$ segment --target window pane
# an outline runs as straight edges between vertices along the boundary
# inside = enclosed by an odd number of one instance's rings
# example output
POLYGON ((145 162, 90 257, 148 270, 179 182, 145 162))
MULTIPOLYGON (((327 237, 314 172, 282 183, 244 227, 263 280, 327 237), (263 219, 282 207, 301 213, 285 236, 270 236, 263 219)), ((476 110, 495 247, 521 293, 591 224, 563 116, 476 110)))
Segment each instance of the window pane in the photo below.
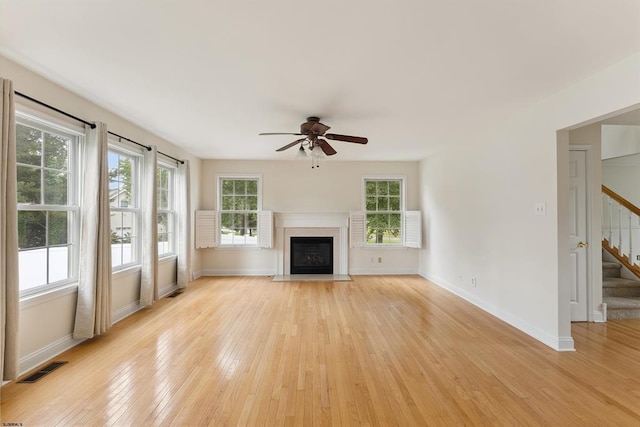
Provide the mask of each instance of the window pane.
POLYGON ((248 213, 247 216, 247 226, 251 228, 257 228, 258 226, 258 217, 257 213, 248 213))
POLYGON ((222 183, 222 194, 225 195, 229 195, 233 194, 234 184, 232 180, 223 180, 222 183))
POLYGON ((157 205, 158 209, 168 209, 169 207, 169 194, 167 190, 162 189, 158 191, 157 200, 157 205))
POLYGON ((233 228, 237 230, 239 229, 243 229, 245 226, 245 215, 243 214, 236 214, 234 217, 234 221, 233 228))
POLYGON ((17 166, 17 195, 18 203, 22 203, 41 204, 41 169, 38 169, 26 166, 17 166))
POLYGON ((374 181, 366 181, 366 185, 365 183, 366 189, 366 196, 372 196, 376 195, 376 182, 374 181))
POLYGON ((400 211, 400 197, 393 197, 393 196, 389 198, 389 210, 392 211, 400 211))
POLYGON ((45 167, 66 171, 68 168, 68 159, 69 139, 61 136, 45 133, 44 162, 45 167))
POLYGON ((49 212, 49 239, 48 243, 50 246, 57 245, 61 245, 69 243, 68 234, 68 212, 49 212))
POLYGON ((256 196, 247 196, 246 199, 246 204, 247 202, 246 209, 248 210, 258 211, 258 197, 256 196))
POLYGON ((234 210, 246 210, 246 197, 244 196, 235 196, 234 199, 234 210))
POLYGON ((389 186, 387 181, 378 181, 377 184, 377 194, 380 195, 388 195, 389 193, 389 186))
POLYGON ((389 194, 399 196, 400 194, 400 181, 390 181, 389 184, 389 194))
POLYGON ((163 233, 168 231, 168 214, 166 213, 158 213, 157 217, 158 219, 158 233, 163 233))
POLYGON ((222 213, 221 216, 221 227, 226 228, 231 228, 233 224, 233 214, 231 213, 222 213))
POLYGON ((247 183, 247 188, 246 193, 249 195, 256 195, 256 197, 258 193, 258 189, 257 180, 248 180, 247 183))
POLYGON ((369 211, 375 211, 376 209, 376 198, 374 197, 369 196, 367 197, 366 198, 366 210, 369 211))
POLYGON ((246 181, 244 180, 235 180, 234 183, 234 193, 237 195, 242 195, 246 194, 246 181))
POLYGON ((388 198, 386 197, 377 197, 377 210, 380 211, 385 211, 389 210, 388 198))
POLYGON ((28 250, 19 252, 19 272, 20 290, 22 291, 46 284, 47 282, 47 248, 40 248, 42 249, 28 250))
POLYGON ((21 124, 17 124, 16 129, 16 158, 17 162, 36 166, 41 166, 43 137, 41 131, 21 124))
MULTIPOLYGON (((46 246, 46 213, 43 211, 18 211, 19 248, 22 249, 40 247, 46 246)), ((46 252, 45 255, 45 263, 40 266, 46 265, 46 252)))
POLYGON ((67 173, 58 171, 44 170, 45 184, 45 204, 66 205, 68 201, 67 199, 68 189, 68 180, 67 173))
POLYGON ((221 210, 233 210, 233 196, 221 196, 221 210))
POLYGON ((62 247, 55 247, 49 248, 49 275, 48 282, 50 283, 60 281, 69 278, 69 246, 64 246, 62 247))

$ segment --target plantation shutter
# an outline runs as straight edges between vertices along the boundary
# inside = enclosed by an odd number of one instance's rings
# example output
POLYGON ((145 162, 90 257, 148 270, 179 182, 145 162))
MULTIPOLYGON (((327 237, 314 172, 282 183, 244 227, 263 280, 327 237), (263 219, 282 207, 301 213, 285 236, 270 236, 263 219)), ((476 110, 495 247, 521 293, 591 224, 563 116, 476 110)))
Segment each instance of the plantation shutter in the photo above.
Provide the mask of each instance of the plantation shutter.
POLYGON ((405 246, 411 248, 421 248, 422 235, 421 228, 421 211, 406 211, 405 214, 404 230, 404 234, 405 246))
POLYGON ((363 247, 365 243, 365 213, 361 211, 352 211, 349 215, 349 223, 350 243, 350 247, 354 248, 357 247, 363 247))
POLYGON ((218 246, 218 235, 219 231, 218 222, 218 215, 217 211, 207 210, 199 210, 195 212, 195 248, 212 248, 218 246))
POLYGON ((273 215, 272 211, 258 211, 258 246, 262 248, 273 248, 273 215))

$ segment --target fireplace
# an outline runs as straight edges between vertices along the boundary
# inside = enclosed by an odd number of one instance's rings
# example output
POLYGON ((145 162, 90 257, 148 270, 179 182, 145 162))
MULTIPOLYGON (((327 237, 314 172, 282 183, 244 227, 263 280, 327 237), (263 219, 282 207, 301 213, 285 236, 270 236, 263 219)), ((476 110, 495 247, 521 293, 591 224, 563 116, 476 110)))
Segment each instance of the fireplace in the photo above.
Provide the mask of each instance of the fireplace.
POLYGON ((290 274, 333 274, 333 237, 327 236, 307 236, 303 237, 290 237, 290 274))

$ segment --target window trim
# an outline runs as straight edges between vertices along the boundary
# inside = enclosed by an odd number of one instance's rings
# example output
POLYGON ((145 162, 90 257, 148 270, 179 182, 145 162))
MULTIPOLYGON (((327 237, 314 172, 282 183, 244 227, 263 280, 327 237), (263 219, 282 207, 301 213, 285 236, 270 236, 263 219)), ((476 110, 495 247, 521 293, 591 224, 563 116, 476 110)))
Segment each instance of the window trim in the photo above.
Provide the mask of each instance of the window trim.
MULTIPOLYGON (((216 209, 218 217, 218 248, 225 249, 253 249, 260 248, 260 244, 258 240, 255 244, 228 244, 222 243, 222 228, 221 217, 222 213, 227 212, 222 210, 222 181, 225 179, 233 180, 246 179, 253 179, 257 180, 257 188, 258 196, 256 213, 258 216, 262 209, 262 174, 216 174, 216 209)), ((254 211, 246 211, 250 213, 254 211)), ((259 229, 259 222, 258 224, 258 231, 259 229)))
MULTIPOLYGON (((135 200, 137 206, 134 208, 115 208, 115 212, 130 212, 134 213, 134 225, 140 235, 142 230, 142 220, 141 222, 142 209, 140 195, 141 197, 141 180, 142 176, 141 172, 143 163, 142 159, 143 155, 142 149, 138 149, 128 146, 109 136, 108 141, 108 152, 135 158, 136 163, 135 178, 135 187, 134 194, 136 195, 131 198, 135 200)), ((142 236, 138 235, 136 240, 137 244, 131 249, 134 256, 134 261, 113 266, 112 263, 112 272, 114 273, 135 268, 141 266, 142 253, 141 246, 142 236)), ((114 212, 110 205, 110 213, 114 212)))
POLYGON ((361 209, 364 215, 364 225, 365 229, 364 244, 363 248, 401 248, 405 247, 405 212, 407 211, 406 206, 406 191, 407 175, 389 175, 385 174, 377 175, 368 175, 362 175, 361 186, 361 209), (399 180, 401 183, 400 196, 401 196, 400 207, 401 222, 400 223, 400 243, 370 243, 367 241, 366 230, 367 225, 366 220, 368 212, 374 212, 366 210, 366 185, 367 181, 390 181, 393 180, 399 180))
MULTIPOLYGON (((15 124, 36 128, 44 132, 58 134, 71 139, 68 157, 68 197, 66 205, 17 203, 17 211, 68 212, 69 241, 67 242, 69 262, 68 267, 69 271, 67 279, 55 281, 24 289, 19 288, 19 299, 33 298, 71 286, 77 288, 80 261, 79 257, 80 231, 80 199, 82 164, 81 159, 83 155, 85 135, 85 129, 70 121, 68 122, 28 107, 20 103, 16 103, 15 124)), ((48 277, 49 256, 47 253, 47 281, 48 277)), ((54 247, 59 245, 47 245, 42 248, 54 247)), ((46 169, 42 164, 41 169, 46 169)))

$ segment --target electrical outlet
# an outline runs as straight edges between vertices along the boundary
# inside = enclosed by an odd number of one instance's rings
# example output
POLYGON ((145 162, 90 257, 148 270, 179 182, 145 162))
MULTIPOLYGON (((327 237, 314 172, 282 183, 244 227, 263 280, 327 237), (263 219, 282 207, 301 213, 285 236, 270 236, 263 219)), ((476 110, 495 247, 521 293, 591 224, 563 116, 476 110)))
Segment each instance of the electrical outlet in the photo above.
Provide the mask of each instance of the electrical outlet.
POLYGON ((472 277, 471 279, 471 283, 472 287, 476 287, 477 285, 477 279, 476 277, 472 277))
POLYGON ((371 257, 370 262, 373 263, 374 263, 374 257, 371 257))

